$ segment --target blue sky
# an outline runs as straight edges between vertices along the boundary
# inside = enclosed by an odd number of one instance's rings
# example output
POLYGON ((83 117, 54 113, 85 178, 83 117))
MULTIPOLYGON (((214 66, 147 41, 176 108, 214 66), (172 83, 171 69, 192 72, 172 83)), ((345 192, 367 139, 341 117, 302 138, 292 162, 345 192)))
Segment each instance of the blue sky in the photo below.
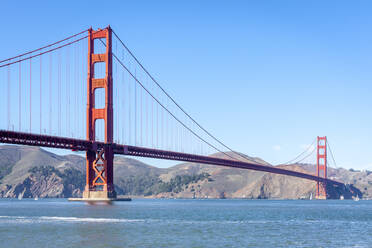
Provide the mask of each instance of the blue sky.
MULTIPOLYGON (((372 168, 371 144, 372 136, 371 98, 372 60, 372 17, 370 13, 372 2, 368 1, 127 1, 112 1, 108 4, 103 1, 6 1, 1 2, 2 20, 1 59, 44 45, 92 26, 96 28, 111 25, 149 70, 179 103, 204 126, 231 147, 252 156, 258 156, 274 164, 286 161, 294 157, 317 136, 327 135, 338 165, 348 168, 372 168)), ((166 166, 170 164, 159 162, 158 166, 166 166)))

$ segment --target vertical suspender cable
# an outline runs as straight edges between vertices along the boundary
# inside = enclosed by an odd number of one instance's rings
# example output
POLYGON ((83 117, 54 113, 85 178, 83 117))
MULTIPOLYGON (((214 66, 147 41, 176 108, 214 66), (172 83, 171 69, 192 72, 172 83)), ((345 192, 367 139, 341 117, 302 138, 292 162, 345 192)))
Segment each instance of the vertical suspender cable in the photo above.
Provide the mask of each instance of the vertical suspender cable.
MULTIPOLYGON (((165 137, 165 142, 166 146, 165 148, 169 149, 169 141, 168 143, 169 133, 170 131, 168 127, 168 115, 165 115, 165 129, 166 131, 164 135, 165 137)), ((168 108, 170 107, 168 106, 167 106, 168 108)))
MULTIPOLYGON (((149 105, 148 100, 149 100, 147 95, 145 95, 146 103, 146 144, 148 148, 149 146, 149 135, 148 130, 149 132, 148 118, 149 120, 148 115, 148 111, 149 105)), ((148 81, 147 82, 148 84, 148 81)))
MULTIPOLYGON (((79 83, 77 74, 78 54, 77 50, 79 45, 75 44, 74 49, 74 68, 73 66, 74 74, 74 81, 73 85, 74 85, 73 89, 74 95, 74 106, 76 106, 72 109, 74 109, 74 130, 75 134, 73 134, 73 137, 78 134, 77 131, 77 108, 76 110, 77 104, 78 84, 79 83)), ((77 135, 76 137, 78 137, 77 135)))
MULTIPOLYGON (((134 95, 135 107, 134 126, 134 131, 135 135, 134 139, 135 138, 134 142, 137 147, 137 85, 135 81, 134 82, 134 95)), ((135 69, 135 77, 137 77, 136 68, 135 69)))
MULTIPOLYGON (((123 124, 122 131, 122 136, 123 144, 127 144, 127 143, 125 135, 125 115, 126 109, 125 98, 125 94, 123 94, 122 103, 123 108, 122 119, 122 126, 123 124)), ((123 88, 123 92, 125 92, 125 74, 124 70, 122 70, 122 74, 123 88)), ((122 60, 124 60, 124 50, 122 50, 122 60)))
POLYGON ((132 117, 132 112, 131 105, 132 107, 131 100, 131 89, 132 79, 131 81, 129 77, 128 84, 128 104, 129 102, 128 106, 129 118, 128 117, 129 121, 129 129, 128 127, 129 133, 128 132, 129 136, 129 143, 130 145, 134 144, 132 142, 132 129, 131 131, 132 124, 132 120, 131 115, 132 117))
POLYGON ((162 149, 166 149, 164 147, 164 112, 162 107, 161 112, 161 145, 162 149))
POLYGON ((152 124, 151 131, 151 147, 154 148, 154 101, 153 99, 149 99, 151 100, 151 126, 152 124))
MULTIPOLYGON (((115 91, 115 97, 113 100, 113 116, 114 128, 114 132, 113 136, 114 142, 119 143, 120 138, 119 134, 118 121, 119 119, 117 118, 121 108, 119 107, 118 100, 118 84, 115 84, 113 83, 113 91, 115 91)), ((115 66, 115 62, 113 60, 113 68, 114 66, 113 73, 113 82, 116 82, 119 78, 117 77, 117 73, 115 72, 116 68, 115 66)))
POLYGON ((19 114, 18 112, 19 118, 19 131, 21 131, 21 102, 22 104, 21 99, 22 99, 21 94, 22 91, 20 90, 22 89, 21 84, 21 75, 22 77, 21 68, 21 61, 19 64, 19 87, 18 92, 19 90, 18 95, 19 99, 18 100, 19 104, 18 108, 19 114))
POLYGON ((32 131, 32 122, 31 124, 32 120, 32 61, 30 58, 30 90, 29 107, 30 112, 29 119, 29 128, 30 128, 29 130, 31 134, 32 131))
POLYGON ((7 129, 10 130, 10 91, 11 93, 10 88, 10 66, 7 66, 7 129))
POLYGON ((80 59, 80 44, 76 44, 76 51, 75 49, 76 57, 75 66, 76 74, 76 78, 75 85, 76 89, 75 100, 75 127, 76 137, 78 138, 82 136, 79 136, 79 115, 83 113, 84 112, 80 112, 78 107, 79 103, 80 86, 82 83, 80 80, 80 70, 78 67, 80 59))
POLYGON ((170 117, 170 124, 172 132, 171 133, 171 148, 173 151, 177 151, 177 149, 176 145, 175 140, 177 137, 176 128, 172 119, 170 117))
POLYGON ((66 47, 66 54, 67 52, 66 61, 66 88, 67 88, 66 92, 67 98, 67 109, 66 113, 67 117, 66 119, 67 125, 67 137, 70 137, 70 52, 69 47, 66 47))
POLYGON ((139 90, 140 96, 140 145, 143 146, 143 108, 142 99, 143 101, 142 94, 142 89, 140 86, 139 90))
MULTIPOLYGON (((116 95, 115 100, 116 104, 114 109, 116 114, 113 115, 116 116, 114 120, 116 123, 116 134, 114 134, 114 137, 116 137, 118 143, 120 143, 119 140, 120 140, 119 131, 119 120, 118 115, 119 111, 121 108, 118 103, 119 103, 118 94, 118 86, 119 84, 114 82, 118 82, 119 76, 118 78, 117 69, 117 64, 115 61, 115 66, 114 77, 116 77, 116 79, 112 81, 115 87, 116 95)), ((117 41, 115 38, 115 52, 117 55, 117 41)))
MULTIPOLYGON (((87 102, 84 97, 87 94, 84 92, 84 88, 83 86, 87 84, 85 83, 86 84, 81 84, 81 86, 79 89, 81 90, 79 96, 81 104, 80 106, 84 109, 85 107, 85 112, 86 110, 86 108, 87 102)), ((80 121, 79 124, 79 128, 81 131, 81 133, 82 137, 86 138, 84 130, 84 121, 80 121)), ((85 41, 81 46, 81 51, 82 57, 83 59, 84 58, 85 53, 86 49, 85 45, 86 43, 85 41)), ((82 71, 82 75, 84 76, 85 68, 83 60, 84 59, 81 60, 82 71)), ((84 113, 88 114, 86 112, 84 113)))
POLYGON ((39 109, 40 113, 39 118, 40 116, 40 123, 39 121, 40 129, 40 135, 42 132, 42 56, 40 56, 40 90, 39 94, 40 98, 39 101, 40 107, 39 109))
MULTIPOLYGON (((128 145, 127 128, 126 122, 127 123, 128 121, 128 117, 127 119, 128 113, 128 108, 127 106, 129 105, 127 95, 126 88, 127 90, 127 85, 129 82, 129 77, 127 82, 125 72, 126 71, 122 70, 122 78, 123 82, 122 89, 123 94, 122 92, 123 97, 122 98, 123 112, 121 116, 122 125, 122 134, 123 144, 128 145)), ((124 53, 122 49, 122 58, 124 61, 124 53)))
POLYGON ((159 104, 156 104, 156 139, 157 137, 156 147, 159 148, 159 104))
POLYGON ((61 135, 61 52, 59 52, 58 65, 58 87, 57 91, 58 95, 58 135, 61 135))
POLYGON ((80 88, 82 83, 84 82, 80 81, 81 77, 80 76, 80 69, 77 67, 81 64, 79 63, 80 59, 80 44, 77 44, 76 47, 76 65, 75 63, 76 71, 76 80, 75 84, 76 90, 75 98, 76 96, 75 103, 76 103, 75 107, 76 113, 75 117, 76 119, 75 121, 76 128, 75 130, 77 139, 78 138, 83 136, 78 136, 80 135, 79 128, 79 116, 85 112, 80 112, 78 107, 79 103, 80 88))
POLYGON ((175 134, 173 142, 174 142, 175 151, 181 152, 178 145, 178 141, 180 137, 179 134, 178 126, 176 122, 172 120, 173 124, 173 126, 175 134))
POLYGON ((49 57, 50 62, 49 67, 49 131, 48 129, 49 134, 52 134, 52 105, 51 100, 52 96, 52 54, 50 54, 49 57))
MULTIPOLYGON (((121 107, 119 104, 119 99, 118 94, 119 90, 118 88, 120 84, 116 83, 114 86, 116 92, 115 101, 114 115, 115 116, 114 119, 116 123, 116 134, 114 134, 116 138, 117 142, 117 143, 121 144, 121 138, 119 126, 119 119, 118 117, 121 112, 121 107)), ((117 73, 117 69, 116 64, 115 62, 115 71, 116 71, 114 75, 115 79, 113 82, 119 82, 119 78, 120 79, 117 73)))

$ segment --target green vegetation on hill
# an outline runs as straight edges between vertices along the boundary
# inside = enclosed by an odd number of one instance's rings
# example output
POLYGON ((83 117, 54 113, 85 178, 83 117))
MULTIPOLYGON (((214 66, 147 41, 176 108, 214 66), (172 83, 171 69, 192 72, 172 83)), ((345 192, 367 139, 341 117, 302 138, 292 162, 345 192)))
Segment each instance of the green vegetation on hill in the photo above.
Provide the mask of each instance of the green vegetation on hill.
POLYGON ((173 178, 168 182, 161 182, 158 187, 158 191, 157 193, 167 192, 171 192, 178 193, 182 191, 184 186, 186 186, 186 187, 191 183, 196 183, 205 179, 207 179, 210 181, 213 179, 209 178, 211 176, 207 173, 200 173, 202 174, 188 175, 178 175, 173 178))
POLYGON ((117 190, 119 194, 130 195, 149 195, 153 194, 153 189, 156 185, 160 183, 161 181, 159 177, 155 175, 138 175, 134 176, 129 176, 128 178, 122 179, 119 181, 120 188, 115 189, 117 190))
POLYGON ((33 174, 37 174, 41 175, 45 177, 48 177, 52 175, 53 173, 58 175, 60 172, 53 167, 51 166, 43 166, 37 167, 35 166, 28 170, 29 173, 33 174))
POLYGON ((120 183, 121 192, 120 193, 128 195, 145 195, 145 196, 167 192, 171 192, 178 193, 182 191, 183 187, 187 187, 190 183, 196 183, 205 179, 211 180, 209 173, 200 173, 202 174, 188 175, 178 175, 173 178, 168 182, 164 182, 157 176, 132 176, 126 179, 121 180, 120 183))

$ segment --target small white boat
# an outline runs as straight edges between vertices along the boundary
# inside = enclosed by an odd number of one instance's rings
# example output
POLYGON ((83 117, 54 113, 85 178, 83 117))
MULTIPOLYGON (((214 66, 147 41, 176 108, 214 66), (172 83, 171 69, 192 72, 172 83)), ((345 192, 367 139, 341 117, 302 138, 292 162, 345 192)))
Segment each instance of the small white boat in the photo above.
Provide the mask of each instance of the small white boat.
POLYGON ((359 201, 360 200, 358 196, 357 195, 354 199, 354 201, 359 201))
POLYGON ((342 194, 340 197, 340 200, 344 200, 344 196, 342 194))
POLYGON ((18 200, 22 200, 23 196, 23 194, 19 194, 18 196, 18 200))
POLYGON ((312 200, 313 196, 312 192, 309 199, 312 200))
POLYGON ((35 201, 40 199, 36 196, 34 199, 35 201))

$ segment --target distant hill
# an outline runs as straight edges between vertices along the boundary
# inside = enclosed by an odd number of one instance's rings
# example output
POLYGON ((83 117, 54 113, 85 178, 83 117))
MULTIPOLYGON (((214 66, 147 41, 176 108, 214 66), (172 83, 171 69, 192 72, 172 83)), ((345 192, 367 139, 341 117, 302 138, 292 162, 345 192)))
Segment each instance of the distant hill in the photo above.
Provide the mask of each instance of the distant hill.
MULTIPOLYGON (((122 156, 116 156, 114 162, 114 180, 116 189, 119 195, 126 195, 143 197, 192 198, 243 198, 264 199, 268 198, 289 199, 308 198, 311 194, 315 195, 315 183, 308 180, 273 174, 248 170, 217 166, 192 163, 182 163, 172 167, 164 169, 151 166, 134 159, 122 156)), ((46 151, 40 148, 21 146, 5 145, 0 147, 0 197, 17 197, 21 195, 25 197, 80 197, 85 185, 85 158, 78 155, 60 156, 46 151)), ((372 198, 372 173, 367 171, 364 172, 329 168, 329 176, 335 179, 352 184, 356 187, 342 191, 338 189, 329 189, 333 197, 338 198, 342 193, 346 198, 359 193, 361 197, 372 198)), ((304 172, 315 171, 315 166, 306 164, 280 166, 284 168, 304 172)), ((270 164, 259 158, 250 157, 242 154, 249 161, 271 166, 270 164)), ((223 154, 214 154, 211 156, 227 157, 223 154)), ((229 157, 238 155, 229 153, 229 157)))

